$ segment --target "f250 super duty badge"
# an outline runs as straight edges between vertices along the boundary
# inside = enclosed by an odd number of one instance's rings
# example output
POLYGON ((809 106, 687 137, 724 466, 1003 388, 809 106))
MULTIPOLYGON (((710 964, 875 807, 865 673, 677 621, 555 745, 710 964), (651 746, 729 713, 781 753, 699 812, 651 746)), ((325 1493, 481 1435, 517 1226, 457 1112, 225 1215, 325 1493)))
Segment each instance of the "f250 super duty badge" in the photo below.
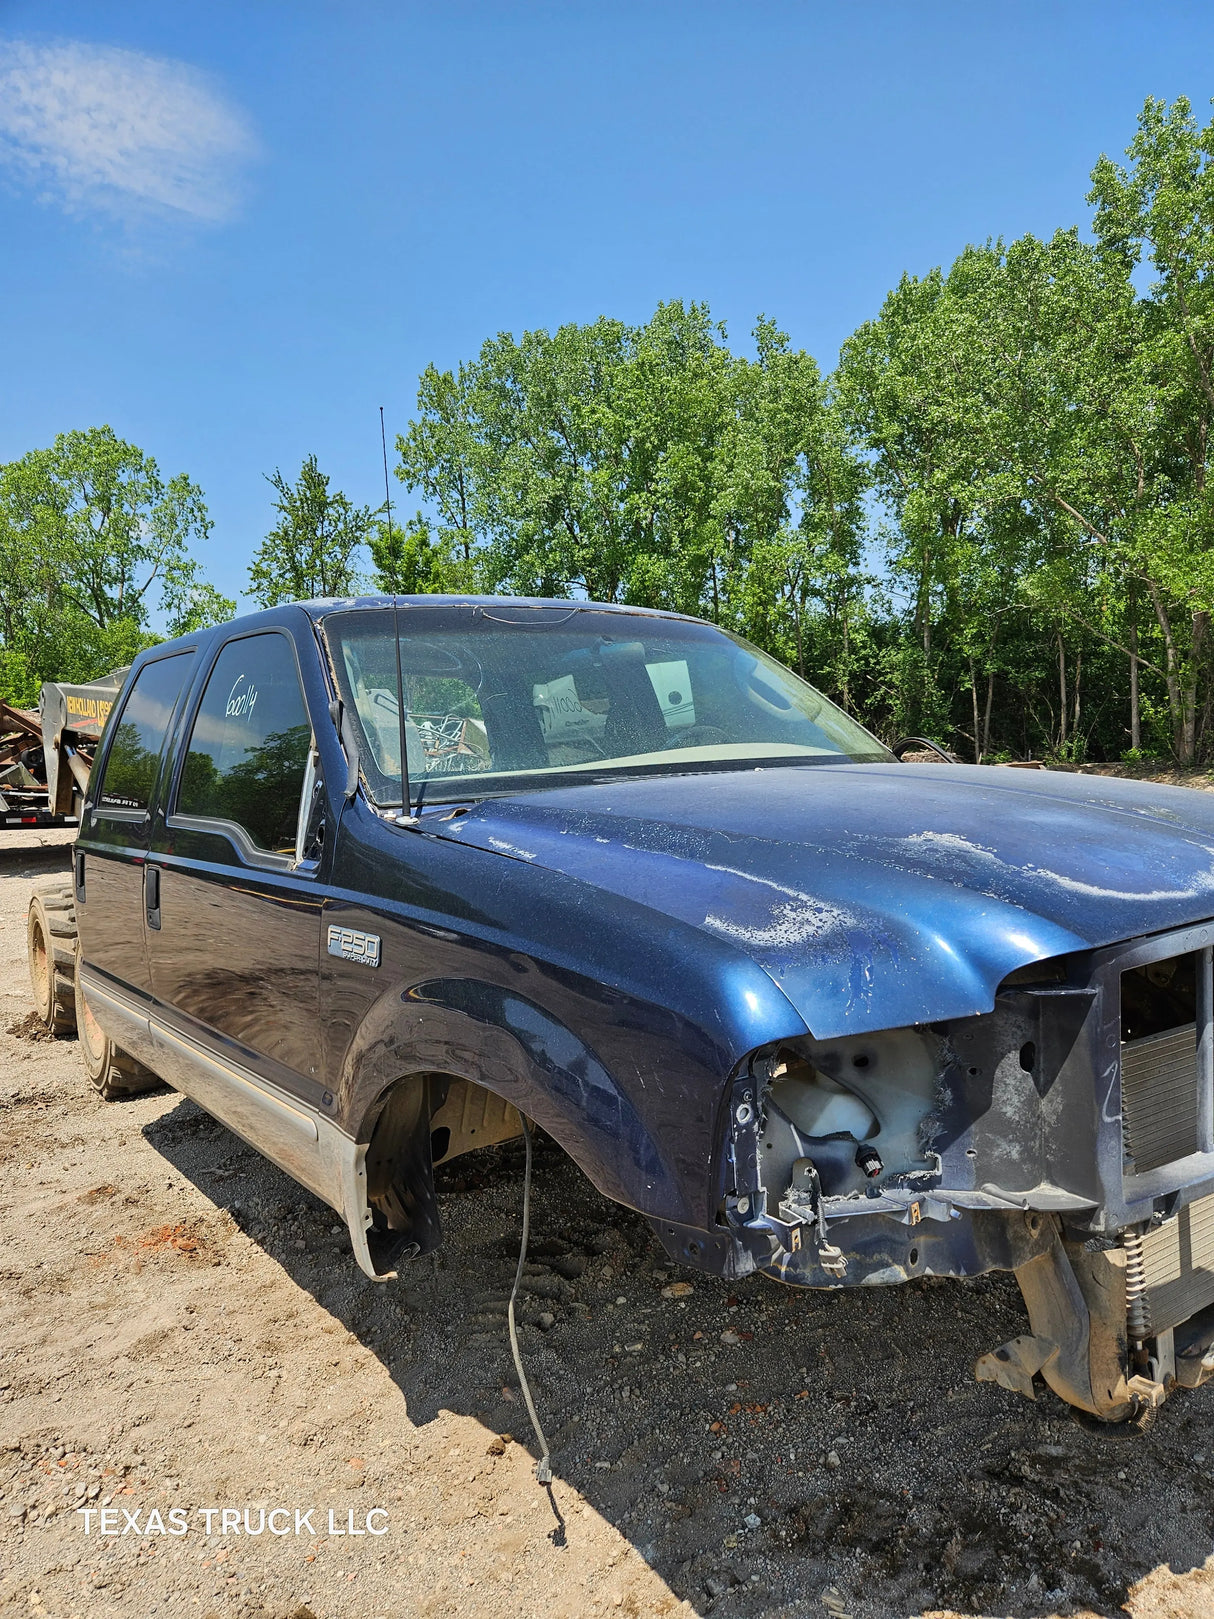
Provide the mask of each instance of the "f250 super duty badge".
POLYGON ((378 935, 331 924, 327 933, 327 952, 341 958, 373 967, 379 967, 381 942, 378 935))

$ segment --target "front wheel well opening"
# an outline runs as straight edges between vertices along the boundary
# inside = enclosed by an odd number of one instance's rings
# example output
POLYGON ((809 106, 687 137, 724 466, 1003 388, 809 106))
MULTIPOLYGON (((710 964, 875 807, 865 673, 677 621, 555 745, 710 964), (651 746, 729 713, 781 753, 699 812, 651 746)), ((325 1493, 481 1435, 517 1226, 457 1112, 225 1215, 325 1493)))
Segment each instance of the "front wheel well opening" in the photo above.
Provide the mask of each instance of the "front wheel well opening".
POLYGON ((442 1235, 433 1170, 457 1156, 521 1136, 522 1126, 517 1109, 483 1085, 460 1076, 431 1072, 401 1077, 386 1090, 375 1113, 365 1156, 366 1195, 371 1217, 370 1237, 392 1244, 397 1251, 409 1242, 420 1254, 437 1247, 442 1235))

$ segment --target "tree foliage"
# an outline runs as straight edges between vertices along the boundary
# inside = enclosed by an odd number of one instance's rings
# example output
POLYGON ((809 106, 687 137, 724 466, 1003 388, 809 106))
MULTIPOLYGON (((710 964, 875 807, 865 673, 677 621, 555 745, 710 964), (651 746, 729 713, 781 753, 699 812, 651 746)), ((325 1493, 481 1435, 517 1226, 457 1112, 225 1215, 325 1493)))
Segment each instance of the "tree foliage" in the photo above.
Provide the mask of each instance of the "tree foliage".
POLYGON ((236 605, 203 580, 194 552, 205 543, 212 529, 200 488, 182 473, 164 481, 155 460, 105 426, 61 434, 50 448, 35 450, 0 468, 0 698, 33 703, 42 679, 84 680, 129 661, 143 646, 159 638, 151 626, 157 612, 171 634, 233 616, 236 605))
POLYGON ((374 514, 370 507, 357 507, 340 491, 329 491, 330 477, 320 471, 315 454, 305 459, 295 485, 288 484, 279 469, 268 480, 278 495, 274 504, 280 520, 257 549, 249 568, 250 593, 263 608, 289 601, 339 597, 351 594, 357 586, 359 552, 371 533, 374 514))
MULTIPOLYGON (((417 418, 398 440, 398 477, 429 502, 434 521, 420 514, 398 541, 399 555, 444 589, 476 582, 486 589, 545 595, 578 592, 597 599, 704 613, 718 621, 761 619, 771 639, 793 643, 820 576, 838 569, 840 550, 856 558, 866 473, 848 450, 841 424, 830 412, 817 366, 765 318, 755 329, 756 359, 736 357, 704 306, 672 302, 638 328, 604 318, 589 325, 497 337, 486 342, 476 360, 445 374, 429 367, 420 381, 417 418), (776 597, 769 601, 753 588, 762 576, 776 597)), ((382 582, 405 575, 380 564, 382 582)))
POLYGON ((490 339, 471 363, 423 375, 416 418, 399 440, 398 475, 428 506, 398 538, 400 588, 514 590, 632 602, 696 612, 737 628, 814 679, 881 731, 937 734, 971 757, 1042 753, 1068 759, 1166 751, 1187 765, 1214 752, 1214 514, 1206 484, 1214 394, 1214 123, 1201 129, 1184 99, 1146 102, 1125 166, 1102 156, 1092 175, 1093 230, 967 247, 949 269, 901 278, 878 313, 844 344, 836 371, 827 377, 766 318, 755 326, 751 356, 736 355, 703 304, 664 303, 642 327, 609 320, 490 339), (1140 291, 1140 265, 1155 278, 1140 291))

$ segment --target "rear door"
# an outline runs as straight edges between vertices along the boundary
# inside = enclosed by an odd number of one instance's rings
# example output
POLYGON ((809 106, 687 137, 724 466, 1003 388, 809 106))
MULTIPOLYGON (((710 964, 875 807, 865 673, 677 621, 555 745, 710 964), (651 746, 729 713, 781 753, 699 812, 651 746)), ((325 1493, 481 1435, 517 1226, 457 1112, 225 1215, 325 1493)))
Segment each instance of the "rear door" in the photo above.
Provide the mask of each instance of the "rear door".
MULTIPOLYGON (((92 781, 75 850, 75 884, 81 955, 86 979, 136 1018, 145 1015, 152 991, 145 936, 145 876, 153 807, 162 772, 165 743, 176 708, 196 661, 192 649, 145 662, 128 684, 110 724, 96 780, 92 781)), ((118 1043, 140 1055, 138 1032, 116 1027, 99 1003, 97 1016, 118 1043)))

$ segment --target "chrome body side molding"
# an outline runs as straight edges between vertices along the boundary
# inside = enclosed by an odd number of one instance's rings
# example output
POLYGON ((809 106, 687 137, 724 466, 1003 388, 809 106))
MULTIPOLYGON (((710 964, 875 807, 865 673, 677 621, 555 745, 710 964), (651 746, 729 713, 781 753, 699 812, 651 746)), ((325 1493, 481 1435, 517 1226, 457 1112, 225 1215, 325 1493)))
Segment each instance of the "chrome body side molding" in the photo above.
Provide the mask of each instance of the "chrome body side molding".
POLYGON ((155 1071, 304 1185, 336 1207, 319 1146, 319 1133, 316 1115, 300 1103, 226 1058, 222 1060, 152 1015, 149 1021, 156 1054, 155 1071))
POLYGON ((161 1073, 150 1029, 148 1004, 117 988, 108 978, 82 962, 78 966, 79 982, 91 1011, 105 1033, 114 1043, 156 1073, 161 1073))

